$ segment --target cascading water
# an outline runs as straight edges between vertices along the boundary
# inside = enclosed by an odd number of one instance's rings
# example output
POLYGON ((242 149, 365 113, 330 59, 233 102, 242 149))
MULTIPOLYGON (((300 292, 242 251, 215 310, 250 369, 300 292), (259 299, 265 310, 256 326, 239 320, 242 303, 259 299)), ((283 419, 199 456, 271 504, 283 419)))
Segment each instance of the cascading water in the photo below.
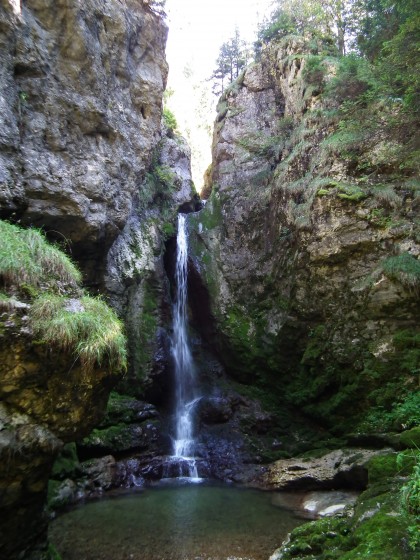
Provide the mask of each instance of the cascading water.
POLYGON ((188 323, 187 310, 187 282, 188 260, 188 243, 186 215, 178 214, 176 269, 176 297, 173 312, 173 326, 172 353, 174 364, 176 388, 175 393, 175 436, 173 440, 173 458, 179 465, 179 476, 187 476, 191 478, 198 478, 194 450, 195 445, 194 434, 194 406, 200 398, 197 394, 195 368, 189 343, 187 327, 188 323))

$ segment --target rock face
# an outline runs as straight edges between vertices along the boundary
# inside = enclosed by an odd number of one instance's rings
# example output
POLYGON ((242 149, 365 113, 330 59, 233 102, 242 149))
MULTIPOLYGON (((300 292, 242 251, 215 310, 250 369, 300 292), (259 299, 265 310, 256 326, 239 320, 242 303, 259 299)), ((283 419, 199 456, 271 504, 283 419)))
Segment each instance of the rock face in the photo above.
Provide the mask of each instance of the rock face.
POLYGON ((112 305, 124 317, 129 335, 129 367, 125 381, 120 387, 123 393, 150 399, 156 404, 160 404, 167 396, 170 381, 167 376, 169 356, 169 339, 168 330, 171 320, 171 303, 164 259, 167 240, 173 239, 178 208, 199 203, 194 201, 195 193, 191 175, 190 151, 183 138, 169 130, 162 124, 162 139, 155 147, 151 165, 142 186, 142 192, 121 234, 116 240, 108 253, 105 277, 105 286, 112 305))
MULTIPOLYGON (((184 142, 162 126, 162 95, 166 84, 167 66, 164 53, 167 31, 164 21, 150 9, 148 2, 130 0, 72 1, 29 0, 24 2, 0 1, 0 44, 2 65, 0 72, 0 217, 43 228, 50 239, 64 240, 82 269, 87 284, 108 292, 109 298, 132 334, 129 344, 130 366, 125 384, 135 393, 143 393, 148 382, 160 399, 158 378, 166 368, 167 350, 166 320, 169 315, 163 261, 166 239, 174 233, 173 223, 178 207, 193 198, 188 151, 184 142)), ((73 364, 74 358, 49 352, 35 344, 25 322, 25 305, 15 314, 19 321, 2 320, 1 341, 1 462, 1 499, 4 510, 0 550, 1 558, 42 558, 45 551, 46 520, 43 513, 48 479, 53 460, 64 443, 83 439, 101 421, 110 389, 118 379, 111 373, 97 369, 90 373, 73 364)), ((130 421, 124 434, 109 439, 125 453, 128 439, 137 448, 156 444, 155 420, 151 419, 152 428, 130 421)), ((115 471, 113 457, 101 467, 91 466, 91 472, 115 471)), ((75 487, 70 483, 62 492, 72 496, 75 487)), ((128 458, 120 469, 134 470, 128 458)), ((122 481, 129 475, 122 473, 117 480, 122 481)))
POLYGON ((0 339, 0 373, 2 381, 0 387, 0 457, 1 461, 0 478, 1 511, 0 556, 4 558, 43 558, 47 527, 45 508, 48 480, 53 462, 63 443, 84 437, 100 420, 106 405, 110 389, 119 378, 110 372, 96 368, 90 371, 81 368, 70 355, 53 352, 44 345, 34 345, 32 335, 26 326, 24 307, 10 314, 6 322, 2 313, 2 333, 0 339))
MULTIPOLYGON (((413 217, 419 201, 408 181, 377 153, 392 141, 403 150, 403 139, 388 138, 383 130, 362 143, 349 155, 334 146, 338 122, 325 117, 325 104, 318 87, 310 83, 305 66, 309 57, 298 38, 264 50, 261 62, 251 67, 227 90, 219 103, 213 145, 212 192, 204 210, 194 218, 196 234, 191 243, 195 254, 195 267, 205 280, 211 298, 211 310, 217 324, 218 348, 229 373, 241 382, 263 388, 266 402, 279 417, 288 409, 291 417, 304 419, 312 434, 285 429, 281 438, 292 452, 311 447, 310 438, 328 443, 331 434, 341 437, 360 428, 369 408, 382 407, 389 410, 394 402, 409 395, 418 358, 415 324, 418 313, 419 253, 413 217)), ((334 69, 325 63, 326 80, 334 69)))
POLYGON ((166 84, 167 66, 164 56, 167 29, 161 19, 150 11, 145 3, 130 0, 97 2, 93 0, 79 2, 32 0, 23 3, 18 13, 14 12, 11 1, 3 0, 0 5, 2 64, 1 81, 0 200, 1 216, 19 218, 22 224, 39 226, 71 241, 75 257, 83 261, 92 282, 98 282, 98 263, 103 266, 103 257, 126 223, 137 198, 141 195, 141 186, 155 145, 160 137, 162 94, 166 84))

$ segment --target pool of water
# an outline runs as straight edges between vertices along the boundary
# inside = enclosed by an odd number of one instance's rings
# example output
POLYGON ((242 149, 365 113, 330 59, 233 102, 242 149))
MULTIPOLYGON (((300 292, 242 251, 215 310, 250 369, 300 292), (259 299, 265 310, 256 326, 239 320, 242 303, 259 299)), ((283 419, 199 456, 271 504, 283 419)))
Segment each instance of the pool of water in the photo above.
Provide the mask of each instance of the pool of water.
POLYGON ((146 489, 140 493, 117 496, 86 504, 58 517, 50 526, 50 539, 64 560, 259 560, 267 560, 274 550, 279 547, 289 531, 303 522, 284 509, 271 505, 271 494, 254 490, 204 484, 172 484, 146 489))

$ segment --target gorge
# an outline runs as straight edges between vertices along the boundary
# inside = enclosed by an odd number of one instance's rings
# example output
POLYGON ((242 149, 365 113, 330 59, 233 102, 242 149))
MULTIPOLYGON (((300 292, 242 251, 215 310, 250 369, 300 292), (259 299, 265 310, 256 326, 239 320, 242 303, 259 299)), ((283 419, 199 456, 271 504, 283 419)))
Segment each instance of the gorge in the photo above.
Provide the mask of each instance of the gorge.
MULTIPOLYGON (((267 41, 256 60, 225 89, 218 104, 213 141, 213 159, 200 201, 191 179, 189 146, 161 113, 168 68, 165 60, 166 24, 151 2, 128 0, 28 0, 17 3, 0 0, 0 236, 0 558, 46 560, 59 558, 59 542, 47 539, 48 521, 68 507, 87 501, 87 508, 112 507, 113 500, 93 501, 122 491, 145 494, 163 478, 188 477, 261 490, 265 500, 290 509, 302 513, 313 492, 338 491, 352 495, 346 509, 312 522, 289 522, 266 559, 414 559, 418 553, 419 476, 419 334, 420 252, 418 226, 418 121, 388 94, 375 97, 371 78, 335 54, 329 42, 292 33, 267 41)), ((203 487, 202 508, 227 494, 203 487)), ((186 491, 198 496, 199 486, 186 491)))

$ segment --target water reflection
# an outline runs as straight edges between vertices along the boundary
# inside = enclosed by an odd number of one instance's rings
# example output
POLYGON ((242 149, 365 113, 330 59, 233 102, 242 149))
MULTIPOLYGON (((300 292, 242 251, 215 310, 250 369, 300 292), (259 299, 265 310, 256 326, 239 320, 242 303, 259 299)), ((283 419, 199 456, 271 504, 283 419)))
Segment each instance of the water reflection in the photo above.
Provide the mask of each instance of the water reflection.
POLYGON ((270 494, 252 490, 246 490, 223 486, 192 485, 176 486, 171 485, 147 490, 144 493, 103 500, 80 507, 60 517, 51 524, 50 538, 64 560, 112 560, 126 559, 139 560, 225 560, 230 557, 252 560, 266 560, 282 542, 290 530, 302 522, 286 511, 272 505, 270 494))

